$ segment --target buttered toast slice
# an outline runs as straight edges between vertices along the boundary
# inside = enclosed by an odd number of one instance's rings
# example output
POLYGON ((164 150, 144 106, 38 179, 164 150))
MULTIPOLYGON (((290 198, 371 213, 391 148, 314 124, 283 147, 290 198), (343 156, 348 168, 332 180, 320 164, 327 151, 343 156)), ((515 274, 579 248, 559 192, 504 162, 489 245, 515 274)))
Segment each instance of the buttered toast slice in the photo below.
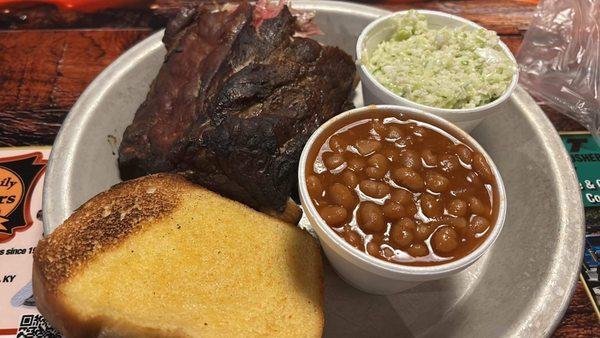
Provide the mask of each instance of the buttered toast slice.
POLYGON ((48 237, 40 241, 34 254, 33 277, 34 292, 39 310, 51 324, 67 337, 240 337, 263 336, 314 337, 321 336, 323 327, 322 292, 322 263, 318 243, 306 232, 190 183, 180 176, 169 174, 158 174, 119 184, 93 198, 81 207, 48 237))

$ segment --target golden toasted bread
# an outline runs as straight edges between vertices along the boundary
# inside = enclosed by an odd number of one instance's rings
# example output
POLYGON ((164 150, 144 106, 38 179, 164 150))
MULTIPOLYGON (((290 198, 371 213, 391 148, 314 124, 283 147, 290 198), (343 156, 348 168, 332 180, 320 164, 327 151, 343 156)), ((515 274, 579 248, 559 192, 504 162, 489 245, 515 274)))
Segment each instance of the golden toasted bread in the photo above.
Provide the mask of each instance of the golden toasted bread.
POLYGON ((34 292, 39 310, 52 325, 68 337, 227 337, 274 336, 321 337, 323 326, 322 293, 322 263, 318 243, 304 231, 192 184, 178 175, 158 174, 119 184, 91 199, 80 208, 48 237, 40 241, 34 254, 33 279, 34 292))

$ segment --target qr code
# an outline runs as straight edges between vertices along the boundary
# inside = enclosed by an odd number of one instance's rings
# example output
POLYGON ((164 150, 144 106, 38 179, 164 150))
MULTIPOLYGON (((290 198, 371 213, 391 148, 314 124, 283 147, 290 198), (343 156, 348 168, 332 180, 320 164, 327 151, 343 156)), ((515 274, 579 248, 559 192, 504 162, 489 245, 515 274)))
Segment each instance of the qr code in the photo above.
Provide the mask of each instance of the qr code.
POLYGON ((21 320, 19 327, 16 337, 19 338, 61 338, 60 333, 50 326, 48 322, 44 319, 42 315, 39 314, 35 315, 22 315, 21 320))

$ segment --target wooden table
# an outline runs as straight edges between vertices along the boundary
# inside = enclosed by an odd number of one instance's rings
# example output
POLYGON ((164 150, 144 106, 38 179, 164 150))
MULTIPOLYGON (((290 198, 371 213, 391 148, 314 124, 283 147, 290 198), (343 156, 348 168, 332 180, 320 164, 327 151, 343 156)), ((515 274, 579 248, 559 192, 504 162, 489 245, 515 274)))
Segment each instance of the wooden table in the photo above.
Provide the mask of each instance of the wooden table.
MULTIPOLYGON (((38 6, 15 9, 0 9, 0 146, 39 145, 51 145, 67 113, 83 90, 102 70, 127 49, 164 25, 164 20, 155 15, 156 11, 172 7, 190 0, 159 0, 153 9, 117 9, 85 14, 68 11, 60 11, 51 6, 38 6)), ((498 32, 513 52, 517 52, 538 0, 508 0, 491 2, 486 0, 446 1, 374 0, 362 2, 392 10, 423 8, 443 11, 462 16, 498 32)), ((555 333, 555 337, 600 337, 600 326, 580 282, 570 305, 560 325, 555 333)), ((540 104, 557 129, 563 131, 583 130, 581 125, 540 104)))

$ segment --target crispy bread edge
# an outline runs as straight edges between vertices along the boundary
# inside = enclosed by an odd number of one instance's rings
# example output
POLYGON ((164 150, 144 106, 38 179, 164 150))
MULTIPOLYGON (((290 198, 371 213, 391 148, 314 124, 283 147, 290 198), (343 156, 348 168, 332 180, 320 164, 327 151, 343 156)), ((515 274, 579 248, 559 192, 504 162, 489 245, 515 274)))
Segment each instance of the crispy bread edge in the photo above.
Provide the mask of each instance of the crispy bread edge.
MULTIPOLYGON (((179 198, 182 193, 191 189, 201 189, 215 195, 215 193, 193 184, 181 176, 174 174, 154 174, 114 185, 108 190, 97 195, 81 206, 59 227, 49 236, 40 241, 34 253, 32 274, 34 295, 38 309, 52 326, 68 337, 96 337, 116 334, 115 329, 119 329, 128 336, 151 337, 184 337, 183 332, 163 332, 134 327, 125 323, 116 323, 107 318, 84 319, 72 310, 61 297, 59 286, 84 267, 88 260, 118 244, 141 229, 143 223, 167 216, 174 211, 179 204, 179 198), (141 204, 143 209, 127 210, 131 205, 141 204), (119 200, 118 206, 113 204, 115 200, 119 200)), ((321 336, 324 328, 324 282, 322 254, 317 241, 306 231, 287 223, 313 240, 309 242, 314 246, 317 253, 314 264, 318 266, 319 276, 321 336)), ((253 212, 257 212, 244 204, 232 201, 240 206, 253 212)), ((263 214, 280 222, 278 218, 263 214)))
MULTIPOLYGON (((52 326, 63 333, 68 332, 68 337, 87 337, 102 336, 102 331, 106 329, 106 320, 101 318, 82 319, 67 306, 61 296, 59 286, 83 268, 89 260, 124 241, 127 237, 141 230, 144 223, 167 216, 178 206, 180 193, 196 187, 181 176, 173 174, 156 174, 117 184, 108 190, 97 195, 81 206, 60 226, 49 236, 39 241, 33 256, 33 269, 32 273, 33 289, 37 307, 52 326)), ((153 331, 148 332, 142 328, 134 328, 135 336, 161 337, 167 334, 153 331)), ((118 323, 111 323, 111 326, 122 326, 118 323)))
POLYGON ((182 177, 174 174, 158 174, 120 183, 97 195, 81 206, 60 226, 49 236, 39 241, 34 254, 34 263, 39 269, 47 287, 54 290, 64 281, 69 279, 87 260, 121 242, 130 235, 140 230, 144 223, 161 218, 171 213, 179 203, 179 197, 182 191, 194 188, 194 186, 182 177))

